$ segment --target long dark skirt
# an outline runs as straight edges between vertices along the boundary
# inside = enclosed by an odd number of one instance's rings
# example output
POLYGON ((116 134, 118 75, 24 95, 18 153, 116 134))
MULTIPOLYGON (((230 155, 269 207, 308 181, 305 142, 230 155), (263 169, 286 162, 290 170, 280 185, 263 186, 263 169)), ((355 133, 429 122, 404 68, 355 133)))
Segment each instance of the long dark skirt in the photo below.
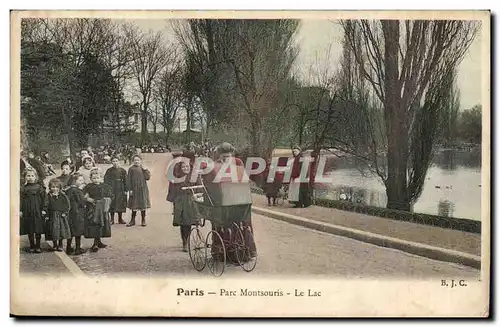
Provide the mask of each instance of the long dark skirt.
POLYGON ((71 238, 71 231, 67 216, 65 214, 64 218, 62 212, 53 212, 49 214, 49 218, 46 222, 45 238, 47 240, 59 240, 71 238))
POLYGON ((89 204, 87 207, 87 216, 85 220, 85 232, 84 234, 85 238, 107 238, 111 237, 111 226, 108 213, 110 201, 110 199, 105 198, 105 199, 96 201, 94 204, 89 204))
POLYGON ((116 190, 114 189, 113 191, 115 195, 115 196, 110 206, 110 212, 116 212, 121 213, 126 212, 127 202, 127 194, 122 190, 116 190))
POLYGON ((44 223, 45 223, 44 219, 41 215, 41 212, 40 214, 34 215, 29 215, 27 214, 20 218, 20 235, 37 234, 43 234, 44 232, 44 223))
POLYGON ((84 207, 82 208, 76 212, 70 212, 69 223, 71 231, 72 236, 75 237, 81 236, 85 234, 85 226, 86 210, 84 207))
POLYGON ((301 185, 299 189, 299 204, 300 204, 305 207, 309 207, 312 203, 312 188, 308 187, 310 186, 305 186, 301 185))
POLYGON ((183 195, 178 196, 173 203, 173 226, 187 226, 196 225, 198 216, 197 208, 193 202, 190 195, 186 195, 182 194, 183 195))

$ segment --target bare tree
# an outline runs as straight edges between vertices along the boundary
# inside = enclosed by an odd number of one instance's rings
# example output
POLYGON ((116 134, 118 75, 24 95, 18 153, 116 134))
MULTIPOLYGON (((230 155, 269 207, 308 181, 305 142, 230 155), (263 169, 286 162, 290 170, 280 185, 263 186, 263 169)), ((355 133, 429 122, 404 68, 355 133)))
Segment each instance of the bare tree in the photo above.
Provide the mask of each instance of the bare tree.
POLYGON ((440 118, 439 111, 443 106, 444 95, 451 82, 450 74, 459 64, 474 38, 478 28, 476 23, 468 21, 402 21, 390 20, 374 21, 361 20, 341 22, 347 41, 347 45, 354 55, 362 77, 368 82, 383 108, 385 143, 384 151, 386 159, 384 178, 388 200, 387 207, 409 211, 421 193, 432 153, 440 118))
POLYGON ((141 99, 141 138, 142 142, 146 142, 148 137, 147 122, 148 124, 148 109, 153 100, 152 98, 154 81, 157 76, 169 61, 169 57, 173 52, 163 42, 163 36, 162 32, 153 33, 151 32, 144 34, 138 31, 137 28, 130 26, 126 31, 127 38, 129 39, 134 53, 133 72, 135 78, 138 85, 138 89, 141 99))
POLYGON ((153 93, 160 110, 160 123, 164 130, 165 134, 165 141, 168 145, 171 134, 174 130, 179 111, 182 106, 185 99, 185 94, 182 83, 183 83, 182 78, 183 68, 180 55, 178 52, 176 55, 171 57, 171 62, 166 65, 165 69, 161 72, 159 76, 155 81, 153 93))
POLYGON ((267 130, 263 122, 281 109, 279 105, 279 87, 290 78, 291 69, 297 53, 293 43, 293 39, 298 27, 298 22, 294 20, 240 20, 225 23, 229 32, 226 38, 226 44, 224 56, 225 61, 229 63, 232 68, 237 91, 240 99, 240 104, 247 117, 247 125, 250 138, 250 153, 256 155, 270 155, 272 149, 268 146, 264 149, 265 140, 276 130, 267 130))
POLYGON ((308 128, 312 130, 311 147, 319 154, 321 149, 331 150, 337 156, 353 156, 356 160, 360 172, 364 174, 367 168, 383 180, 385 179, 384 171, 380 169, 380 159, 378 155, 383 138, 381 132, 381 113, 378 103, 374 100, 369 87, 362 76, 352 51, 347 45, 348 40, 345 36, 343 43, 343 51, 338 70, 334 73, 328 66, 315 72, 315 83, 318 87, 316 91, 312 91, 308 101, 312 117, 308 118, 312 125, 308 128))
POLYGON ((276 124, 270 122, 287 107, 280 102, 280 94, 283 85, 290 77, 291 68, 297 53, 292 42, 299 23, 294 20, 190 20, 187 24, 179 23, 176 27, 176 34, 185 51, 192 78, 190 88, 195 91, 196 98, 200 99, 205 112, 208 129, 216 122, 220 127, 238 124, 247 133, 249 141, 247 145, 255 155, 269 152, 276 139, 275 134, 276 124))
POLYGON ((442 130, 441 137, 441 141, 444 142, 445 146, 449 146, 456 140, 457 134, 457 126, 459 114, 460 104, 460 91, 457 84, 457 75, 456 71, 452 71, 452 75, 453 82, 450 89, 447 91, 449 92, 448 97, 449 101, 445 103, 442 112, 443 116, 441 130, 442 130))
POLYGON ((130 133, 134 128, 135 124, 129 120, 133 113, 129 104, 124 101, 125 88, 134 77, 133 71, 134 59, 134 51, 131 40, 127 36, 127 31, 134 27, 128 23, 124 25, 114 25, 114 31, 110 36, 106 47, 102 57, 101 57, 106 66, 110 71, 115 81, 115 91, 110 96, 113 100, 113 105, 109 114, 109 121, 116 142, 118 138, 122 133, 130 133))
POLYGON ((179 43, 182 47, 187 65, 186 70, 191 75, 185 86, 189 94, 199 99, 201 105, 206 126, 206 132, 207 136, 216 124, 224 124, 230 117, 231 105, 229 99, 231 92, 232 76, 223 57, 224 48, 226 45, 224 41, 226 21, 222 20, 211 20, 191 19, 186 21, 173 21, 173 28, 179 43))

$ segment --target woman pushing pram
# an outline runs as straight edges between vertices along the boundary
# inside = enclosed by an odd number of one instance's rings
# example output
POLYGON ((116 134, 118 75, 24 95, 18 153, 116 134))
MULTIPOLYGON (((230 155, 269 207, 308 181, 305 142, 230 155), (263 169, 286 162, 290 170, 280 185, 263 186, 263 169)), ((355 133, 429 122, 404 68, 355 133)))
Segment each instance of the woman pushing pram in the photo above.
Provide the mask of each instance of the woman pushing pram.
MULTIPOLYGON (((191 200, 194 208, 194 215, 197 215, 196 219, 190 219, 189 223, 199 221, 189 234, 188 249, 193 266, 200 271, 207 265, 212 274, 220 276, 223 272, 227 262, 240 265, 246 271, 252 271, 256 265, 257 254, 251 219, 251 206, 252 202, 249 182, 243 178, 245 173, 243 163, 240 159, 234 157, 234 148, 228 143, 223 143, 217 150, 217 159, 212 170, 198 178, 197 185, 182 187, 182 190, 188 190, 192 192, 191 200), (205 220, 209 220, 211 224, 211 229, 205 237, 200 228, 204 226, 205 220), (237 180, 227 177, 236 176, 237 180)), ((200 168, 204 170, 208 167, 202 163, 200 168)))

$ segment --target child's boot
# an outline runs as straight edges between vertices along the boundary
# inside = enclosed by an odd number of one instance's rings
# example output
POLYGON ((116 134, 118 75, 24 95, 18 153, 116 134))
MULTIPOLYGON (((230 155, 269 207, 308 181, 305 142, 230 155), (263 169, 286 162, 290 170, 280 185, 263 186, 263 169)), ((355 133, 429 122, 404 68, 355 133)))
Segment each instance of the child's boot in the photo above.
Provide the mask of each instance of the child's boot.
POLYGON ((79 237, 75 237, 76 248, 74 254, 75 255, 80 255, 84 253, 85 252, 81 247, 81 236, 77 236, 79 237))
POLYGON ((40 234, 36 234, 35 237, 35 253, 39 253, 43 252, 41 250, 41 236, 40 234))
POLYGON ((68 238, 70 239, 67 239, 66 254, 71 255, 69 254, 73 254, 74 251, 72 247, 72 238, 68 238))
POLYGON ((100 248, 105 248, 108 246, 102 242, 100 238, 99 237, 97 244, 99 249, 100 248))
POLYGON ((34 253, 35 251, 35 244, 34 235, 32 234, 28 234, 29 243, 29 247, 28 252, 30 253, 34 253))

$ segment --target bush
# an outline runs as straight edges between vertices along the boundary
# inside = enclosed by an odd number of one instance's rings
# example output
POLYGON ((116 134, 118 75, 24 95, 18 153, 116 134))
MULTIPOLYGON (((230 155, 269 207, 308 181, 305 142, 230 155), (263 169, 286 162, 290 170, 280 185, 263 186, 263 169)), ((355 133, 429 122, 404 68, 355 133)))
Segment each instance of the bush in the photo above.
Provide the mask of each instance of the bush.
MULTIPOLYGON (((481 233, 481 222, 474 220, 433 215, 388 209, 379 207, 355 204, 351 202, 327 199, 322 199, 316 198, 313 203, 318 206, 339 209, 339 210, 350 211, 368 215, 390 219, 410 222, 419 224, 428 225, 450 229, 454 229, 479 234, 481 233)), ((252 193, 263 195, 264 193, 261 188, 252 187, 252 193)))

